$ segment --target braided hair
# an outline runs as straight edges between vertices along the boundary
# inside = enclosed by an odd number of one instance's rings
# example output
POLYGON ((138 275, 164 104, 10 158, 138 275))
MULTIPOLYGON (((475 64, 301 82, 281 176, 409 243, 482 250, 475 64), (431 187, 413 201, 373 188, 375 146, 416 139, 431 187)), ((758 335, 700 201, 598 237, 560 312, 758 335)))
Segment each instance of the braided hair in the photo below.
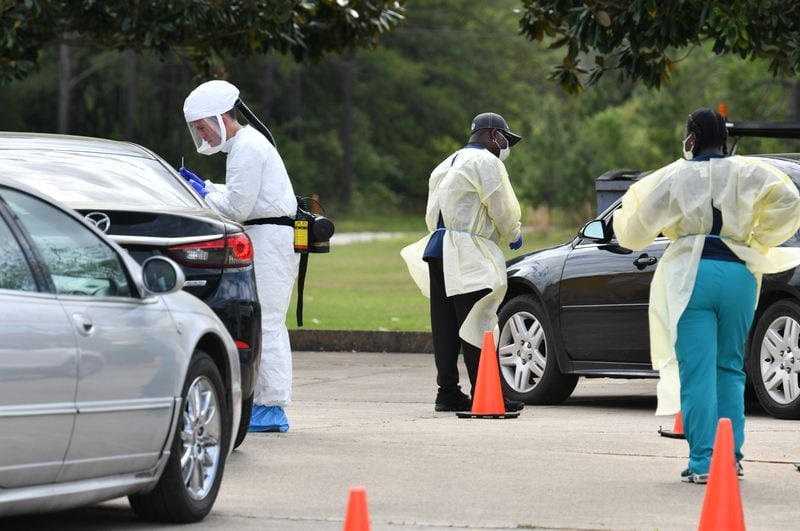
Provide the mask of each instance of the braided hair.
POLYGON ((695 143, 692 151, 696 155, 710 149, 716 149, 720 148, 725 152, 725 145, 727 137, 727 132, 725 119, 720 113, 708 108, 701 108, 691 113, 688 117, 686 125, 686 134, 693 133, 695 137, 695 143))

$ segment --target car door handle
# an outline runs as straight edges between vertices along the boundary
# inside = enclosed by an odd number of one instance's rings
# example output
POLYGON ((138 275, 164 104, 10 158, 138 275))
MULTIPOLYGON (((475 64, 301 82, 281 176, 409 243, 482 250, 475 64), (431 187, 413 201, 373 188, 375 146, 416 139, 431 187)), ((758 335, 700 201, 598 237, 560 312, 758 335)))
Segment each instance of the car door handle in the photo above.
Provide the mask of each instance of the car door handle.
POLYGON ((73 320, 79 333, 85 336, 88 336, 92 334, 94 330, 94 326, 92 320, 88 315, 80 313, 74 313, 73 316, 73 320))
POLYGON ((645 253, 641 255, 633 261, 634 265, 640 270, 645 268, 656 264, 658 259, 649 255, 645 253))

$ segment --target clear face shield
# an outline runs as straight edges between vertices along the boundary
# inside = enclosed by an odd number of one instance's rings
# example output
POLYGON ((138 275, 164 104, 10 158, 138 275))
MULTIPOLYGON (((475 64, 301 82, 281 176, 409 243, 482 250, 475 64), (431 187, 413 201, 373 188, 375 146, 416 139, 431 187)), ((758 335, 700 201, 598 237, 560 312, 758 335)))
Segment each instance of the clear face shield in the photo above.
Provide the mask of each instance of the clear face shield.
POLYGON ((226 130, 221 115, 215 115, 188 122, 187 122, 190 132, 198 153, 209 155, 219 152, 227 141, 226 134, 226 130))

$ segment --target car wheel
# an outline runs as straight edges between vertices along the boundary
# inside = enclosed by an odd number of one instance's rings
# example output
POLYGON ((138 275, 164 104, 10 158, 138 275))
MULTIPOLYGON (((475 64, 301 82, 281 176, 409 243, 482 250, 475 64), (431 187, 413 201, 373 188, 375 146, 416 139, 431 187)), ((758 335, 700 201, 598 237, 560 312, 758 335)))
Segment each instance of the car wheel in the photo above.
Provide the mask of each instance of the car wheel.
POLYGON ((749 375, 759 402, 770 415, 780 419, 800 419, 800 305, 791 300, 782 300, 770 305, 759 320, 754 333, 749 359, 749 375))
POLYGON ((561 374, 556 357, 556 345, 551 325, 539 301, 533 295, 522 295, 509 300, 499 311, 500 331, 498 354, 502 385, 508 397, 523 401, 528 404, 555 404, 563 401, 570 396, 578 381, 578 376, 561 374))
POLYGON ((209 513, 215 501, 222 478, 231 430, 230 415, 226 414, 224 386, 218 368, 207 353, 196 351, 190 363, 182 393, 182 417, 179 421, 172 443, 170 457, 154 490, 144 494, 129 496, 130 506, 143 519, 166 522, 185 523, 199 521, 209 513))
POLYGON ((234 444, 234 448, 238 448, 244 441, 247 435, 251 418, 254 398, 254 394, 242 402, 241 420, 234 444))

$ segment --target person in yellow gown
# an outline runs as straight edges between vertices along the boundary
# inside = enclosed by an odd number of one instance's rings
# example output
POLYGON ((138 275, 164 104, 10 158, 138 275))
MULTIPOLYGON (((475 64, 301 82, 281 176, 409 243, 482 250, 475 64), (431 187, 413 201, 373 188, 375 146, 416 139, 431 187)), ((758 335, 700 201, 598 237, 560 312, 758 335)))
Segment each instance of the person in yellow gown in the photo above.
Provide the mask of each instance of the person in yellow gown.
POLYGON ((784 271, 800 264, 800 248, 777 248, 800 228, 800 193, 788 176, 762 159, 724 155, 727 132, 724 117, 705 107, 690 114, 685 127, 683 158, 648 175, 630 187, 613 219, 613 229, 621 246, 639 251, 661 234, 672 240, 654 274, 650 292, 649 317, 652 364, 659 372, 657 416, 681 412, 690 454, 688 468, 681 473, 684 482, 706 483, 719 418, 731 418, 734 431, 734 451, 740 476, 744 430, 744 344, 754 315, 762 274, 784 271))
MULTIPOLYGON (((462 392, 459 383, 458 358, 461 351, 474 394, 483 336, 486 331, 494 331, 497 338, 497 309, 507 289, 505 261, 500 245, 506 241, 514 251, 522 246, 520 208, 503 161, 521 137, 511 132, 505 119, 498 114, 489 112, 477 115, 471 122, 471 135, 466 146, 449 156, 432 171, 425 219, 430 234, 400 251, 412 277, 424 295, 430 298, 431 321, 438 390, 434 407, 436 411, 470 411, 472 399, 462 392)), ((505 411, 518 411, 525 405, 521 402, 505 399, 505 411)))

